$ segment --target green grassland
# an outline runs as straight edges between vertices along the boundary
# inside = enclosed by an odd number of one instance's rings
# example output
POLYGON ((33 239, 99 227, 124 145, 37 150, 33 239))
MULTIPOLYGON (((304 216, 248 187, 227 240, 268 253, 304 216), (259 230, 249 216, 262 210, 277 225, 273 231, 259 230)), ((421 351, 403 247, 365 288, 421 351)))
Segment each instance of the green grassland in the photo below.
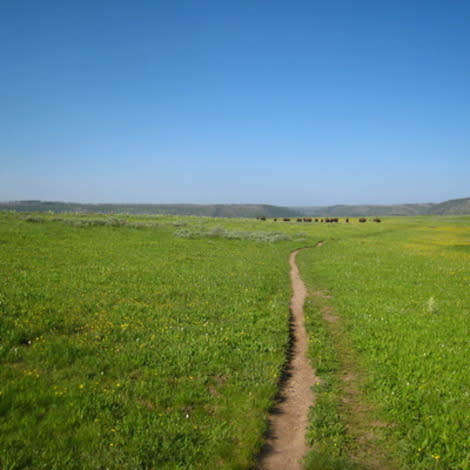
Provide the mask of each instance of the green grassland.
MULTIPOLYGON (((470 218, 388 218, 382 223, 323 224, 192 217, 73 214, 21 214, 2 212, 0 216, 0 469, 96 469, 100 468, 193 469, 251 469, 263 442, 268 414, 284 364, 287 345, 290 287, 287 258, 292 249, 307 247, 298 258, 302 274, 312 292, 320 288, 328 291, 349 341, 350 353, 364 372, 363 393, 390 426, 384 428, 384 448, 405 468, 468 469, 469 388, 470 218), (324 240, 323 246, 313 248, 318 240, 324 240)), ((333 398, 322 427, 313 413, 311 436, 315 436, 314 451, 334 443, 327 451, 343 456, 352 450, 351 439, 345 435, 347 416, 342 416, 340 380, 326 380, 339 374, 339 347, 313 300, 306 303, 312 360, 324 375, 323 386, 333 398)))
POLYGON ((288 336, 287 307, 290 296, 286 260, 293 242, 271 243, 218 237, 182 238, 173 234, 190 222, 195 230, 201 230, 202 220, 181 221, 173 218, 141 219, 68 216, 62 219, 33 215, 25 218, 3 213, 0 228, 1 286, 0 299, 1 370, 0 387, 0 469, 22 468, 172 468, 248 468, 262 442, 266 410, 276 389, 288 336))
POLYGON ((339 455, 353 449, 355 443, 348 439, 346 428, 354 421, 341 399, 341 366, 352 361, 344 355, 352 355, 363 375, 362 392, 378 411, 375 417, 388 424, 381 429, 382 444, 398 464, 398 468, 423 469, 470 469, 470 363, 469 358, 470 318, 470 218, 461 218, 425 218, 389 220, 379 228, 373 227, 347 237, 343 233, 317 249, 303 251, 299 257, 300 268, 311 289, 322 289, 331 296, 326 300, 338 315, 341 325, 328 325, 320 317, 320 302, 309 301, 307 305, 312 348, 311 355, 324 379, 319 388, 320 406, 313 414, 311 437, 317 452, 323 452, 326 445, 339 455), (346 334, 349 349, 344 351, 346 334))

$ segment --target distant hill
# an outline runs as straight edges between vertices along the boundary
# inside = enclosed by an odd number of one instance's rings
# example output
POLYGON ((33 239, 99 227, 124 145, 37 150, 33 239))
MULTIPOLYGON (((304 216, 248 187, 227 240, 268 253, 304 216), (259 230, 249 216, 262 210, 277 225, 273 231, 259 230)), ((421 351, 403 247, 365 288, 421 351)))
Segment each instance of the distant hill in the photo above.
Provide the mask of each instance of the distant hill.
POLYGON ((432 204, 402 204, 400 205, 338 205, 322 207, 307 207, 297 208, 303 215, 313 217, 323 216, 330 217, 367 217, 379 215, 384 216, 404 216, 423 215, 427 214, 432 207, 432 204))
POLYGON ((98 213, 158 214, 165 215, 191 215, 213 217, 256 217, 260 216, 269 217, 295 217, 301 215, 295 209, 270 205, 244 204, 222 204, 208 205, 186 204, 89 204, 79 203, 57 202, 33 200, 24 200, 22 201, 0 202, 0 210, 10 210, 24 212, 40 212, 51 211, 56 213, 69 212, 98 213))
POLYGON ((470 198, 464 198, 435 203, 384 205, 343 205, 296 207, 284 207, 271 205, 251 204, 222 204, 208 205, 186 204, 90 204, 28 200, 22 201, 0 202, 0 210, 7 210, 31 212, 39 212, 50 211, 58 213, 63 212, 106 213, 151 214, 176 215, 191 215, 213 217, 255 217, 262 216, 270 218, 281 217, 360 217, 383 216, 448 215, 470 215, 470 198))
POLYGON ((394 216, 437 215, 461 215, 470 214, 470 198, 459 199, 451 200, 440 203, 402 204, 390 205, 339 205, 320 207, 316 206, 308 207, 295 207, 304 216, 316 217, 320 216, 333 217, 346 217, 389 216, 394 216))
POLYGON ((438 215, 451 215, 470 214, 470 198, 464 198, 462 199, 458 199, 446 201, 438 204, 433 205, 430 209, 428 213, 438 215))

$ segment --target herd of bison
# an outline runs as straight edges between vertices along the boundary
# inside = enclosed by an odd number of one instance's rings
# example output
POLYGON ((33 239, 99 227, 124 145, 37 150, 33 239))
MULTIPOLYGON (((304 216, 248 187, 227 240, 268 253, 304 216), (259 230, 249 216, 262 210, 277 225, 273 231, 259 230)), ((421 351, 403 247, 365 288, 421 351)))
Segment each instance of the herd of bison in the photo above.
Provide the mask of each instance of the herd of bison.
MULTIPOLYGON (((287 217, 282 219, 274 218, 273 219, 274 222, 281 220, 285 222, 289 222, 292 220, 298 222, 305 222, 336 223, 340 222, 339 218, 315 218, 305 217, 293 219, 287 217)), ((359 218, 357 222, 362 223, 368 222, 366 218, 359 218)), ((261 221, 265 221, 268 219, 264 216, 260 216, 256 218, 261 221)), ((373 218, 372 221, 377 223, 381 223, 381 218, 373 218)), ((346 223, 350 223, 350 219, 348 218, 343 219, 346 223)))

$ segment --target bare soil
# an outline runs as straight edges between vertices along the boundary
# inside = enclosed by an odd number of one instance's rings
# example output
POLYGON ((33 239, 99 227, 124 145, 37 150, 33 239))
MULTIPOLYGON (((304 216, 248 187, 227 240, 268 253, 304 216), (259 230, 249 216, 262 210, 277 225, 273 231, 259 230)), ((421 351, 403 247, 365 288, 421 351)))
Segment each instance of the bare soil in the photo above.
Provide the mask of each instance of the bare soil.
POLYGON ((290 254, 289 262, 291 270, 290 275, 293 294, 291 300, 291 346, 289 352, 289 361, 286 368, 284 380, 281 387, 276 405, 271 411, 268 438, 261 455, 258 470, 300 470, 302 466, 302 461, 308 449, 305 437, 308 426, 308 412, 314 401, 312 388, 319 380, 311 366, 307 357, 308 345, 308 338, 304 323, 304 312, 303 307, 307 292, 306 288, 300 276, 296 261, 298 250, 290 254))
MULTIPOLYGON (((302 462, 308 450, 305 435, 308 428, 308 416, 310 407, 314 405, 314 396, 312 387, 320 381, 313 370, 307 357, 308 345, 308 338, 304 323, 304 301, 308 294, 296 264, 297 251, 291 253, 289 260, 292 294, 290 309, 291 314, 290 329, 290 346, 288 352, 288 360, 281 382, 276 404, 271 410, 267 441, 261 453, 257 470, 299 470, 303 468, 302 462)), ((347 432, 353 444, 348 450, 351 458, 358 468, 370 470, 393 470, 398 468, 377 441, 377 433, 380 429, 392 425, 376 419, 373 406, 368 402, 360 391, 363 380, 362 372, 351 355, 351 346, 343 328, 342 320, 329 302, 331 296, 325 291, 317 290, 309 293, 319 303, 323 318, 329 325, 338 350, 343 383, 343 409, 347 432)), ((315 246, 320 247, 324 242, 320 242, 315 246)))

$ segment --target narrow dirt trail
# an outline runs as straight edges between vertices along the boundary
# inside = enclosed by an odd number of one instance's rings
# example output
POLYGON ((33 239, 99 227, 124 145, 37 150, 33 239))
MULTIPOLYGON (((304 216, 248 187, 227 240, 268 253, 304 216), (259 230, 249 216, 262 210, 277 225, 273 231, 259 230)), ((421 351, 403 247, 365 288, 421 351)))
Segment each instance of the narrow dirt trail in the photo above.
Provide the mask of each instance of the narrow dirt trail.
POLYGON ((302 470, 302 460, 308 450, 305 437, 308 426, 308 413, 314 399, 312 387, 319 380, 309 363, 307 355, 308 347, 308 338, 304 323, 304 314, 303 307, 307 292, 306 288, 300 276, 296 261, 299 250, 291 253, 289 260, 291 283, 293 294, 291 300, 291 347, 285 380, 279 394, 278 401, 270 416, 269 437, 261 456, 258 470, 302 470))

